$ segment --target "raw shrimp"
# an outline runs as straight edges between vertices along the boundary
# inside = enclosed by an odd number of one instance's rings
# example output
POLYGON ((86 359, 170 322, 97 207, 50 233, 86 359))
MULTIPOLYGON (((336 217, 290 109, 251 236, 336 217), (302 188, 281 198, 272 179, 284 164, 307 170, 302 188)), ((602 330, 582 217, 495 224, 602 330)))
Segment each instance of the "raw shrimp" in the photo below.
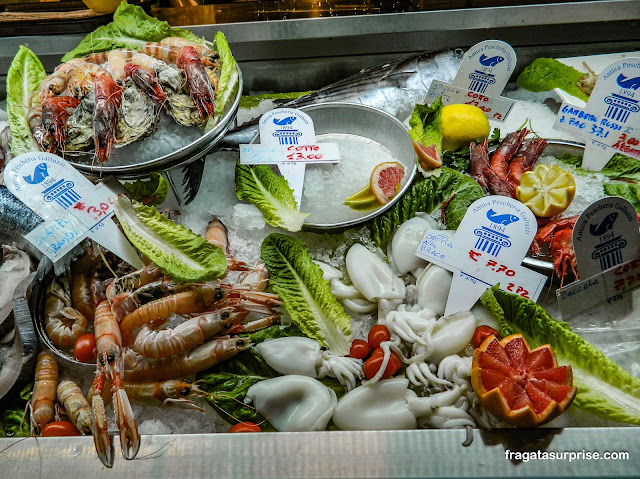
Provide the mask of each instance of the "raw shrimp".
POLYGON ((55 150, 55 140, 52 134, 44 127, 42 118, 43 114, 43 106, 41 103, 33 106, 28 110, 27 117, 27 121, 33 136, 41 151, 53 153, 55 150))
POLYGON ((540 138, 536 138, 523 142, 523 143, 510 163, 508 169, 508 177, 509 181, 512 185, 519 186, 523 174, 527 171, 531 170, 543 151, 547 145, 547 140, 540 138))
POLYGON ((108 52, 107 56, 110 73, 113 79, 120 87, 124 86, 125 72, 125 66, 127 59, 120 49, 116 49, 108 52))
POLYGON ((205 235, 206 240, 210 243, 217 246, 223 250, 227 259, 227 267, 229 270, 242 271, 247 271, 251 268, 244 262, 236 261, 230 251, 228 239, 228 231, 226 227, 218 218, 214 216, 207 228, 205 235))
POLYGON ((92 419, 90 405, 77 384, 73 381, 66 379, 60 382, 57 389, 57 395, 71 421, 82 434, 87 435, 92 435, 92 419))
POLYGON ((193 49, 196 56, 203 66, 214 68, 219 65, 217 61, 217 54, 210 55, 210 54, 201 55, 197 52, 202 50, 202 48, 211 51, 200 45, 192 46, 192 42, 187 42, 188 44, 177 46, 168 45, 161 42, 146 42, 141 45, 140 50, 143 53, 170 64, 178 65, 178 59, 181 48, 188 47, 193 49))
POLYGON ((136 290, 142 286, 161 278, 163 274, 161 270, 158 266, 151 264, 142 269, 117 278, 111 283, 108 285, 106 293, 108 301, 111 302, 115 296, 124 293, 130 293, 136 290))
POLYGON ((54 345, 59 346, 72 346, 79 337, 87 332, 87 319, 77 310, 71 307, 71 301, 68 282, 64 277, 59 284, 54 278, 47 291, 47 297, 45 305, 45 327, 47 335, 54 345))
POLYGON ((220 338, 212 340, 188 352, 175 357, 157 360, 140 359, 133 368, 125 371, 125 381, 133 381, 162 380, 189 376, 216 365, 225 360, 230 358, 247 349, 252 345, 249 338, 220 338))
POLYGON ((146 54, 138 52, 131 57, 130 63, 134 65, 142 67, 154 72, 159 82, 166 91, 167 89, 172 93, 178 93, 182 91, 182 87, 187 82, 184 76, 184 72, 175 66, 146 54))
POLYGON ((117 51, 121 55, 127 60, 130 60, 135 54, 140 53, 136 50, 128 49, 117 49, 113 50, 95 53, 89 54, 81 58, 83 60, 87 62, 92 63, 99 65, 103 64, 108 63, 111 52, 117 51))
POLYGON ((124 362, 122 340, 117 321, 106 300, 97 306, 94 322, 97 354, 97 369, 92 388, 92 407, 95 419, 93 434, 96 450, 101 461, 108 467, 113 467, 113 457, 111 453, 111 442, 108 432, 104 402, 101 395, 107 376, 111 384, 116 421, 120 432, 120 438, 122 453, 126 459, 133 459, 137 454, 140 444, 140 439, 134 416, 126 392, 123 388, 122 381, 124 362))
POLYGON ((516 132, 508 134, 491 157, 490 166, 490 171, 488 177, 488 186, 491 194, 498 195, 507 196, 515 198, 515 186, 509 182, 508 175, 508 165, 522 143, 524 138, 529 132, 526 127, 516 132))
POLYGON ((219 57, 217 53, 208 47, 179 37, 167 37, 161 40, 160 44, 174 48, 180 49, 184 46, 188 46, 193 47, 195 51, 201 58, 204 65, 210 67, 219 67, 218 60, 219 57))
POLYGON ((166 96, 154 72, 147 68, 135 65, 132 63, 128 63, 124 65, 124 71, 126 76, 131 78, 137 86, 155 101, 156 103, 161 104, 166 101, 166 96))
POLYGON ((235 289, 248 289, 257 292, 264 292, 269 283, 269 273, 265 263, 260 263, 251 271, 245 272, 239 277, 239 281, 235 289))
POLYGON ((119 321, 142 305, 161 298, 165 296, 174 294, 191 289, 195 285, 188 283, 177 283, 162 279, 142 286, 136 290, 130 293, 123 293, 112 297, 110 302, 113 311, 119 321))
POLYGON ((45 99, 42 106, 42 122, 44 127, 53 135, 55 142, 59 149, 64 149, 67 128, 66 125, 68 119, 80 102, 77 98, 70 96, 58 96, 45 99))
POLYGON ((56 398, 56 392, 58 380, 58 366, 56 361, 52 355, 46 351, 42 351, 39 355, 37 360, 34 385, 32 395, 30 402, 31 412, 31 423, 37 434, 40 434, 45 425, 52 421, 54 417, 54 410, 56 398))
POLYGON ((122 90, 111 77, 107 72, 97 75, 95 82, 95 102, 93 118, 95 151, 94 160, 104 163, 109 157, 116 135, 116 127, 118 119, 118 109, 121 103, 122 90))
POLYGON ((39 101, 43 102, 45 98, 61 94, 67 87, 68 78, 72 70, 80 65, 86 63, 83 59, 77 58, 69 61, 58 66, 52 74, 47 76, 42 83, 39 95, 39 101))
POLYGON ((157 359, 174 356, 187 351, 203 343, 208 339, 225 330, 229 330, 232 326, 241 324, 249 313, 245 311, 237 311, 232 307, 227 307, 215 312, 193 318, 184 322, 172 329, 153 331, 146 327, 142 329, 136 338, 133 348, 136 352, 145 357, 157 359))
POLYGON ((177 66, 184 70, 189 86, 189 91, 190 95, 197 107, 201 118, 203 118, 207 115, 213 118, 214 114, 215 94, 204 67, 199 57, 193 47, 187 46, 183 46, 180 50, 177 59, 177 66))
POLYGON ((120 324, 125 347, 133 343, 133 332, 141 326, 155 322, 163 322, 173 314, 183 315, 201 313, 218 309, 229 304, 228 300, 239 302, 239 295, 217 288, 202 287, 194 290, 180 293, 147 303, 125 317, 120 324))
POLYGON ((93 320, 95 312, 95 305, 92 300, 91 283, 91 278, 95 265, 96 260, 91 253, 86 253, 82 256, 71 265, 71 298, 73 307, 79 311, 89 321, 93 320))
POLYGON ((483 188, 488 189, 488 183, 487 179, 490 169, 488 153, 488 144, 486 138, 479 146, 475 142, 471 142, 469 147, 470 151, 470 167, 472 176, 483 188))
POLYGON ((83 98, 89 91, 94 90, 98 77, 102 76, 111 77, 108 71, 97 65, 83 61, 73 65, 68 71, 67 87, 71 94, 77 98, 83 98))

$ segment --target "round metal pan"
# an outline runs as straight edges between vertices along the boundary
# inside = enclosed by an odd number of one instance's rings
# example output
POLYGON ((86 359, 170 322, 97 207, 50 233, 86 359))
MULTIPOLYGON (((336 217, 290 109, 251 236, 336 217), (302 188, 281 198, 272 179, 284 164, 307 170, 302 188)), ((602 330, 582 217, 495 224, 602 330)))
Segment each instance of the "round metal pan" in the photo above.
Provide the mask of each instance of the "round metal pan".
MULTIPOLYGON (((387 204, 369 212, 365 212, 358 218, 330 223, 315 223, 311 221, 305 221, 303 228, 307 230, 320 231, 338 230, 356 226, 367 222, 391 208, 402 196, 410 186, 417 171, 416 155, 412 142, 405 125, 393 116, 381 110, 368 106, 357 104, 334 102, 306 106, 299 109, 309 115, 313 121, 316 135, 321 135, 333 133, 345 133, 373 140, 385 147, 392 153, 396 161, 402 164, 405 169, 405 176, 397 193, 387 204)), ((259 134, 251 142, 256 143, 260 141, 259 134)))
MULTIPOLYGON (((224 135, 234 123, 243 89, 243 79, 241 71, 237 65, 238 78, 237 91, 234 98, 226 107, 223 115, 213 129, 206 132, 199 138, 169 154, 154 159, 131 165, 110 166, 108 161, 101 165, 74 161, 68 161, 76 168, 89 176, 98 177, 112 175, 118 178, 127 179, 132 179, 144 176, 154 171, 163 171, 185 165, 207 154, 224 135)), ((152 135, 162 134, 159 132, 153 132, 152 135)))

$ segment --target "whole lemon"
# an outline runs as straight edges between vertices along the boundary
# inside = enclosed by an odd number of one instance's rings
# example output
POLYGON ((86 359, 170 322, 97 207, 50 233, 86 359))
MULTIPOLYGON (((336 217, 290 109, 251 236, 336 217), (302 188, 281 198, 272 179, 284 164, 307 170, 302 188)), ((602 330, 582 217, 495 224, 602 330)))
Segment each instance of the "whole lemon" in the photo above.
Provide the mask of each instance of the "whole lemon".
POLYGON ((455 151, 468 146, 470 142, 480 139, 482 140, 488 137, 490 133, 490 126, 487 118, 484 112, 476 106, 463 104, 453 104, 442 107, 442 127, 443 141, 442 146, 443 150, 450 150, 455 151))

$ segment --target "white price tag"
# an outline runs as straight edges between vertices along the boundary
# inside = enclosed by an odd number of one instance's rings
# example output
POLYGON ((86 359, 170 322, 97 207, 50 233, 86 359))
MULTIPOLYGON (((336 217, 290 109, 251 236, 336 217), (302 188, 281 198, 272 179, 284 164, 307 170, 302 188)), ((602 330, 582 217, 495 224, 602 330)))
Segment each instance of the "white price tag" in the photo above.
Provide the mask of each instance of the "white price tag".
POLYGON ((5 183, 10 191, 46 221, 27 236, 29 240, 54 262, 59 259, 87 236, 102 245, 115 254, 135 267, 140 268, 145 267, 131 245, 110 218, 113 214, 113 207, 118 195, 123 191, 116 181, 113 185, 105 183, 95 186, 64 159, 50 153, 33 152, 20 155, 7 164, 4 173, 5 183))
POLYGON ((323 144, 303 145, 286 145, 272 146, 257 144, 241 145, 240 150, 240 163, 248 165, 265 164, 273 164, 282 163, 283 161, 295 163, 336 163, 340 161, 340 155, 337 144, 333 143, 321 143, 323 144))
POLYGON ((605 160, 618 151, 626 155, 640 159, 640 96, 638 92, 640 85, 640 58, 626 58, 614 62, 604 69, 599 76, 590 98, 584 108, 564 103, 558 113, 554 127, 591 142, 592 148, 585 150, 583 166, 597 171, 606 165, 605 160))
POLYGON ((525 205, 514 199, 501 196, 489 196, 476 201, 470 206, 453 238, 432 230, 427 231, 416 253, 420 257, 455 273, 445 311, 446 315, 470 309, 487 288, 499 283, 501 289, 534 300, 539 296, 546 280, 545 276, 522 267, 521 263, 528 250, 537 230, 537 223, 534 215, 525 205))
POLYGON ((452 104, 467 104, 476 106, 482 110, 489 119, 500 122, 504 122, 515 104, 515 101, 501 97, 492 97, 485 94, 474 92, 470 90, 446 83, 434 80, 431 85, 426 98, 428 103, 435 101, 438 97, 442 97, 443 104, 447 105, 452 104))

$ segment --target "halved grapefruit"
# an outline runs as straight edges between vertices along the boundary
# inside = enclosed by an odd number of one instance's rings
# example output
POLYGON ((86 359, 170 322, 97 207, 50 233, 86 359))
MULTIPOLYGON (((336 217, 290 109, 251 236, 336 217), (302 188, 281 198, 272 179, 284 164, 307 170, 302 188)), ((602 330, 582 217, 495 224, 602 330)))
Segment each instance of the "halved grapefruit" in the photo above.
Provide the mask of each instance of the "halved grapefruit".
POLYGON ((385 162, 377 165, 372 172, 370 180, 370 188, 373 195, 381 204, 386 204, 395 196, 399 189, 401 182, 405 175, 405 171, 403 165, 397 162, 385 162))
POLYGON ((558 366, 555 355, 550 345, 543 345, 531 351, 526 341, 521 334, 515 334, 498 341, 494 335, 489 336, 474 353, 472 366, 471 383, 481 405, 499 418, 512 425, 523 427, 534 427, 548 422, 563 412, 572 402, 578 389, 572 386, 573 379, 571 366, 558 366))
POLYGON ((416 141, 413 141, 414 150, 415 150, 418 157, 418 161, 423 170, 428 170, 436 168, 442 166, 442 161, 440 155, 438 151, 435 143, 429 146, 426 146, 416 141))

